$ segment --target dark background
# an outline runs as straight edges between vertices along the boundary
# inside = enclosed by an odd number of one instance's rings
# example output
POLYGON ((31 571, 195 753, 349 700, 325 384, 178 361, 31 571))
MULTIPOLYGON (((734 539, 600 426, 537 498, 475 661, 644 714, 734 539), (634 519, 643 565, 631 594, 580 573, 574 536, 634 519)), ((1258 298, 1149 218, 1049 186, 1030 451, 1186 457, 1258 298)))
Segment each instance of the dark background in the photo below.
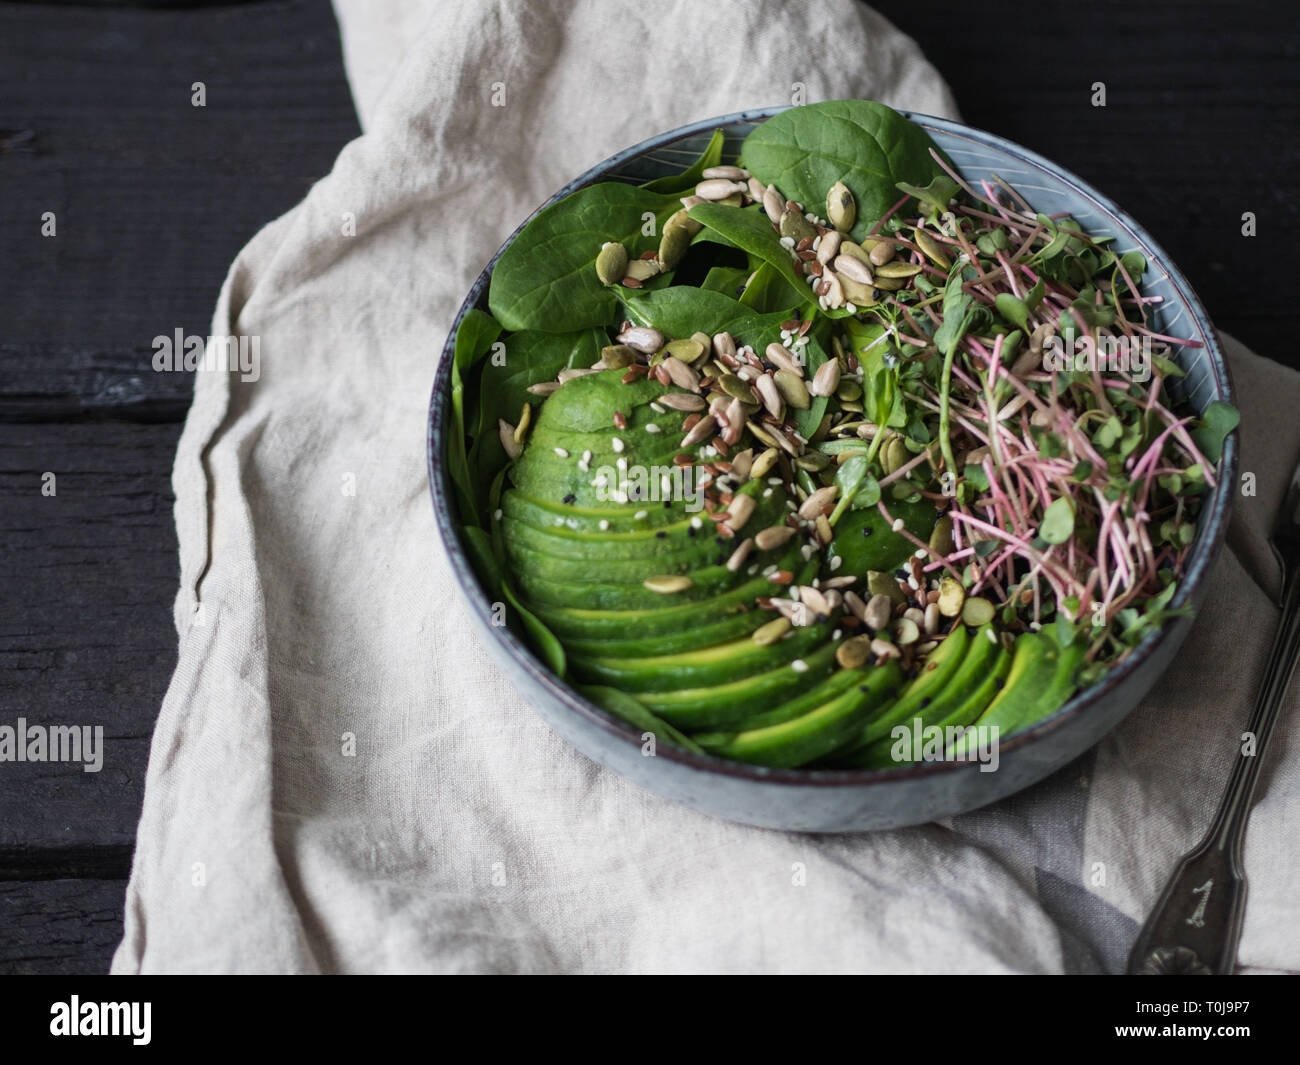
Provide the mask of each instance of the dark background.
MULTIPOLYGON (((176 330, 206 335, 218 289, 233 256, 261 226, 297 203, 359 129, 342 68, 337 28, 327 0, 252 0, 232 4, 92 1, 0 4, 0 671, 0 723, 103 724, 107 754, 103 772, 87 776, 78 765, 0 763, 0 972, 103 972, 121 935, 122 907, 152 728, 176 656, 170 609, 178 575, 168 476, 192 383, 151 369, 152 337, 176 330), (44 211, 57 215, 57 238, 40 236, 44 211), (207 107, 191 107, 191 84, 206 83, 207 107), (57 475, 57 496, 40 493, 46 470, 57 475)), ((1038 151, 1095 184, 1143 223, 1186 273, 1218 324, 1264 355, 1300 368, 1291 340, 1300 325, 1300 302, 1283 287, 1296 232, 1300 73, 1296 7, 1290 2, 983 4, 945 0, 881 1, 874 6, 918 41, 950 84, 967 121, 1038 151), (1257 214, 1258 236, 1240 234, 1245 210, 1257 214), (1089 102, 1095 81, 1106 84, 1106 108, 1089 102)))

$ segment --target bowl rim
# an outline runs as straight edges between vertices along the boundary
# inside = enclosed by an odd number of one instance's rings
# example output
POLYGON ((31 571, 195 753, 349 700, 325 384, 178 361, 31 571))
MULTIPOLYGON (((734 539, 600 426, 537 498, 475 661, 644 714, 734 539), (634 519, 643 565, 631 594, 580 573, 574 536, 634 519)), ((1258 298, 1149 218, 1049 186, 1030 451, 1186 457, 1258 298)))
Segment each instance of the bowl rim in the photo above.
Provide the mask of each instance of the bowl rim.
MULTIPOLYGON (((463 592, 476 588, 479 595, 465 595, 470 608, 532 682, 540 686, 554 701, 598 728, 640 748, 642 731, 614 717, 587 700, 547 668, 522 639, 507 627, 492 624, 489 596, 473 567, 456 531, 455 500, 441 456, 450 400, 450 382, 455 338, 464 317, 483 297, 498 259, 528 223, 542 211, 582 187, 609 178, 621 163, 684 139, 742 123, 760 122, 790 108, 776 105, 713 117, 652 136, 601 161, 554 193, 511 232, 476 279, 453 319, 435 372, 426 432, 426 457, 435 521, 447 558, 463 592)), ((1192 286, 1156 240, 1123 208, 1076 175, 1039 154, 998 135, 955 121, 899 108, 899 113, 916 124, 1001 150, 1021 162, 1046 172, 1101 210, 1161 269, 1201 331, 1218 395, 1232 403, 1233 392, 1230 372, 1211 319, 1192 286)), ((978 767, 974 762, 939 761, 868 770, 794 769, 760 766, 692 752, 666 743, 657 747, 656 756, 694 770, 765 784, 810 787, 858 787, 889 784, 978 767)), ((1142 640, 1122 662, 1040 722, 999 744, 999 757, 1031 745, 1097 706, 1144 666, 1187 618, 1175 618, 1142 640)), ((1205 584, 1225 538, 1236 479, 1238 433, 1227 436, 1221 459, 1222 474, 1201 517, 1203 533, 1193 546, 1184 578, 1170 604, 1174 608, 1188 604, 1205 584)))

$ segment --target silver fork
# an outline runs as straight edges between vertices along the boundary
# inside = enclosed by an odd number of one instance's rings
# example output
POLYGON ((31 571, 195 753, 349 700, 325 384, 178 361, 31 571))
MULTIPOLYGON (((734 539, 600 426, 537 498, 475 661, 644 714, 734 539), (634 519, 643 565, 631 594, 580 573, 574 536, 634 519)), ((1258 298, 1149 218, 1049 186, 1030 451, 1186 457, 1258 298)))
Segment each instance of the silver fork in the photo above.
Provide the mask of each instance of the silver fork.
POLYGON ((1230 974, 1234 971, 1248 885, 1241 862, 1242 845, 1265 752, 1300 652, 1300 469, 1298 465, 1275 523, 1269 544, 1282 569, 1281 615, 1248 727, 1255 740, 1253 755, 1240 750, 1213 822, 1204 839, 1180 861, 1129 954, 1127 970, 1129 974, 1230 974))

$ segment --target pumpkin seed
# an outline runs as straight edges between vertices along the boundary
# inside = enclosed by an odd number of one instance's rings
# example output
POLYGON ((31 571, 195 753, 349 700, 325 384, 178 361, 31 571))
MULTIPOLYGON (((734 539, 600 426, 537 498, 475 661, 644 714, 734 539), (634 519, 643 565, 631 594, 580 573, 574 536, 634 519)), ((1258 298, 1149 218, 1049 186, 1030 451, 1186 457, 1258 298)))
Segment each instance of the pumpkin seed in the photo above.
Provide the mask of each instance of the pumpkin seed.
POLYGON ((873 596, 880 595, 886 596, 892 601, 898 603, 906 603, 906 598, 898 582, 891 574, 879 571, 868 571, 867 576, 868 588, 873 596))
POLYGON ((952 534, 953 528, 951 518, 945 515, 939 518, 934 527, 929 538, 928 544, 931 551, 936 555, 945 556, 951 553, 954 549, 954 543, 952 534))
POLYGON ((690 244, 692 235, 684 225, 671 228, 667 228, 663 231, 658 251, 658 258, 663 270, 671 270, 675 268, 685 254, 690 244))
POLYGON ((754 643, 759 646, 769 646, 774 644, 792 630, 793 626, 789 618, 781 616, 761 626, 752 633, 751 638, 754 643))
POLYGON ((872 306, 877 300, 875 289, 872 285, 865 285, 841 274, 838 278, 846 301, 853 304, 857 308, 872 306))
POLYGON ((781 236, 791 238, 797 242, 806 238, 815 238, 817 234, 816 230, 811 223, 807 221, 801 213, 795 210, 785 210, 781 217, 779 228, 781 236))
POLYGON ((877 273, 874 279, 874 287, 879 290, 886 291, 896 291, 900 290, 904 287, 905 283, 903 279, 885 277, 877 273))
POLYGON ((972 597, 966 599, 961 612, 961 616, 964 623, 972 627, 979 627, 992 621, 995 615, 995 608, 992 602, 982 597, 972 597))
POLYGON ((840 244, 837 257, 844 256, 856 259, 869 268, 873 266, 866 247, 850 240, 844 239, 840 244))
POLYGON ((818 451, 809 451, 795 459, 795 466, 808 472, 819 472, 827 467, 830 463, 830 456, 818 451))
POLYGON ((841 374, 839 360, 831 359, 822 364, 815 373, 808 391, 814 396, 822 397, 832 395, 838 386, 841 374))
POLYGON ((918 228, 914 232, 916 242, 922 251, 935 265, 944 270, 949 270, 952 264, 945 251, 944 246, 933 238, 923 229, 918 228))
POLYGON ((750 470, 750 478, 759 479, 766 477, 776 463, 779 457, 779 452, 774 448, 768 448, 758 455, 754 460, 750 470))
POLYGON ((938 606, 941 614, 946 617, 954 618, 961 614, 965 598, 965 590, 960 581, 950 577, 944 577, 940 582, 938 606))
MULTIPOLYGON (((670 357, 675 359, 688 368, 702 357, 705 349, 698 339, 693 337, 669 341, 665 346, 664 351, 665 355, 664 362, 670 357)), ((698 384, 698 374, 693 371, 698 384)))
POLYGON ((595 261, 595 266, 598 277, 602 284, 609 285, 618 284, 625 275, 625 270, 628 264, 629 258, 627 250, 620 242, 607 242, 602 247, 595 261))
POLYGON ((837 397, 842 401, 854 401, 860 399, 863 394, 863 389, 860 383, 851 378, 842 378, 837 386, 836 393, 837 397))
POLYGON ((887 475, 895 472, 911 460, 912 456, 901 436, 895 435, 888 440, 883 448, 882 465, 887 475))
POLYGON ((715 202, 723 206, 738 207, 743 206, 745 187, 742 185, 731 195, 715 202))
MULTIPOLYGON (((708 334, 701 332, 695 332, 688 339, 697 343, 700 347, 700 358, 711 350, 712 345, 712 341, 708 334)), ((697 359, 688 359, 682 352, 686 350, 684 346, 681 351, 675 351, 674 353, 685 362, 692 363, 697 359)))
POLYGON ((662 233, 666 235, 669 231, 678 228, 683 229, 692 237, 702 230, 703 225, 689 215, 689 208, 683 207, 673 214, 664 224, 662 233))
POLYGON ((876 278, 902 279, 912 277, 920 273, 923 268, 918 264, 899 261, 891 261, 877 267, 876 278))
POLYGON ((837 181, 830 189, 827 198, 827 217, 836 230, 846 232, 852 229, 856 219, 856 201, 850 189, 841 181, 837 181))
POLYGON ((638 353, 628 345, 622 344, 604 346, 601 351, 601 360, 608 369, 623 369, 636 362, 638 353))
POLYGON ((759 403, 758 397, 753 390, 738 377, 730 373, 722 375, 719 382, 722 388, 728 395, 746 402, 759 403))
POLYGON ((693 581, 689 576, 681 575, 660 575, 645 579, 643 585, 646 589, 662 594, 673 594, 687 590, 693 586, 693 581))
POLYGON ((843 669, 857 669, 865 665, 871 654, 871 640, 869 636, 862 635, 849 638, 841 643, 836 650, 836 661, 843 669))
POLYGON ((790 407, 801 410, 809 409, 811 405, 811 396, 809 390, 801 378, 791 371, 783 369, 777 371, 774 376, 774 382, 781 395, 790 407))

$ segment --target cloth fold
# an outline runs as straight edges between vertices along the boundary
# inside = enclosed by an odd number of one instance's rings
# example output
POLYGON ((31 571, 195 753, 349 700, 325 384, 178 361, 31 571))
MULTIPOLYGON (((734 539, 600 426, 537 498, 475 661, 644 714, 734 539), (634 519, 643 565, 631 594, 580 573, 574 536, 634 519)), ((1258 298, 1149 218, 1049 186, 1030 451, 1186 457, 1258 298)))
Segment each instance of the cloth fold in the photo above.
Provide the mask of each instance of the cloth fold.
MULTIPOLYGON (((445 331, 469 283, 515 224, 565 180, 627 144, 698 118, 788 100, 799 85, 808 100, 855 96, 955 118, 951 95, 913 43, 868 8, 842 0, 806 5, 759 2, 454 2, 420 5, 428 20, 417 35, 409 9, 388 33, 373 0, 338 0, 344 48, 365 130, 300 205, 261 231, 236 259, 220 295, 211 332, 260 337, 259 379, 201 372, 173 472, 182 579, 175 610, 180 658, 155 733, 116 972, 836 972, 859 971, 1041 972, 1114 970, 1172 863, 1204 827, 1238 739, 1275 616, 1264 536, 1300 442, 1297 376, 1227 341, 1243 412, 1243 469, 1257 475, 1256 495, 1241 498, 1206 607, 1178 661, 1145 704, 1095 750, 1029 792, 949 822, 866 836, 810 836, 758 830, 710 819, 642 791, 578 756, 534 717, 473 639, 431 520, 422 453, 429 387, 445 331)), ((1293 920, 1300 754, 1294 714, 1281 721, 1247 842, 1251 897, 1241 957, 1246 966, 1300 970, 1300 926, 1293 920)))

